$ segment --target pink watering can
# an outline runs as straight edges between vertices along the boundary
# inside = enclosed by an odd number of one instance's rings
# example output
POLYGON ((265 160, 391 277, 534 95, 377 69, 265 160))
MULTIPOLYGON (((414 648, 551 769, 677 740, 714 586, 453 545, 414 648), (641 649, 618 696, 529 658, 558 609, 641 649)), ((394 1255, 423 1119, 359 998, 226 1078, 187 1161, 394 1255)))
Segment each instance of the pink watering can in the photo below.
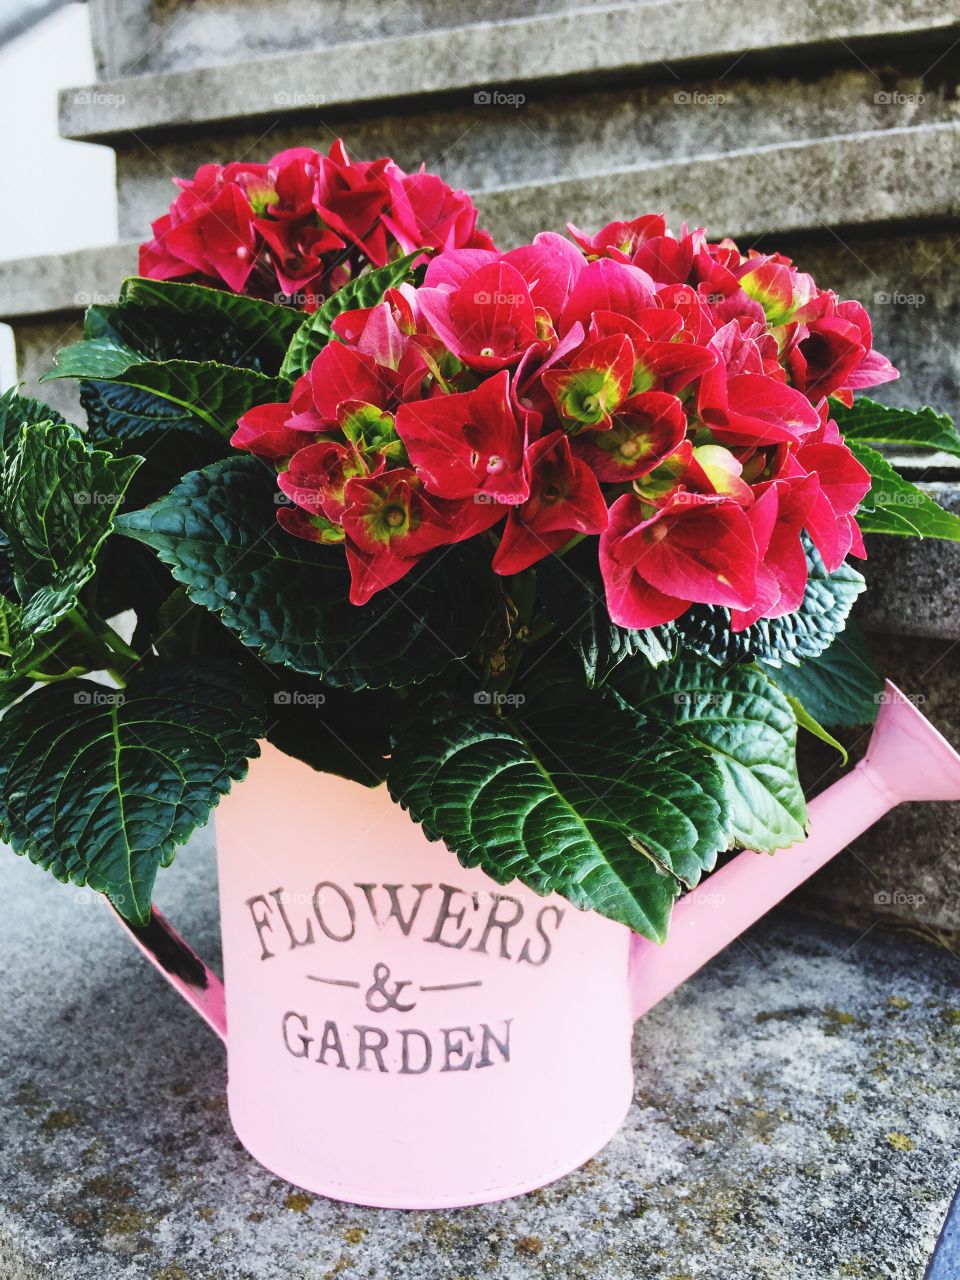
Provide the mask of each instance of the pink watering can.
POLYGON ((658 947, 604 917, 575 909, 560 897, 541 898, 518 883, 501 887, 479 870, 465 870, 441 844, 431 844, 382 787, 371 790, 314 770, 266 745, 243 783, 221 803, 217 816, 224 986, 156 911, 148 927, 129 930, 136 942, 227 1044, 229 1110, 237 1135, 253 1156, 285 1180, 326 1196, 366 1205, 395 1208, 445 1208, 498 1200, 537 1188, 569 1172, 596 1153, 615 1134, 632 1100, 632 1023, 900 801, 960 799, 960 755, 889 682, 865 760, 809 804, 809 837, 772 857, 743 851, 677 904, 667 944, 658 947))

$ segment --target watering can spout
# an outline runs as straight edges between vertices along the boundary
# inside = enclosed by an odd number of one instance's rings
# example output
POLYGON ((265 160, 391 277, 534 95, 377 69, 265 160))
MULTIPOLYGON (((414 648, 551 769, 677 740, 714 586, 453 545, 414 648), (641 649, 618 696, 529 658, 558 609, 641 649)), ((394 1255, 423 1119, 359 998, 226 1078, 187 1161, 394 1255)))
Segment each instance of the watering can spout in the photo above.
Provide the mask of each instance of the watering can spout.
POLYGON ((882 694, 880 709, 865 758, 853 769, 808 805, 809 833, 805 839, 771 856, 745 850, 676 904, 667 941, 661 947, 634 935, 631 956, 631 986, 634 1017, 645 1013, 899 802, 960 800, 960 755, 919 711, 914 703, 888 681, 882 694))
POLYGON ((868 772, 873 784, 885 787, 897 801, 960 801, 960 753, 941 735, 918 709, 914 702, 887 680, 881 699, 880 709, 865 759, 857 767, 868 772))

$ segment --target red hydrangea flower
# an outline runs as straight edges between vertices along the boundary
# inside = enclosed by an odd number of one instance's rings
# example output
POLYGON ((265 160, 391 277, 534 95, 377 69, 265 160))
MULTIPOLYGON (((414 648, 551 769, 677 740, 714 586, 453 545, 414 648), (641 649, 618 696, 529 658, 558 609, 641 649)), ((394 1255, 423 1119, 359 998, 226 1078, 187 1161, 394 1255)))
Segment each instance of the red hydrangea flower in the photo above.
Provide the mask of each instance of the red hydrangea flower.
POLYGON ((217 165, 206 165, 199 170, 192 185, 187 185, 168 213, 154 224, 154 240, 141 247, 140 270, 142 275, 162 279, 199 275, 216 279, 235 292, 243 292, 255 264, 257 242, 253 212, 248 199, 238 185, 223 185, 217 165))
POLYGON ((628 397, 633 382, 635 362, 634 350, 628 337, 622 333, 598 339, 583 346, 562 369, 553 368, 542 374, 543 385, 551 395, 558 414, 566 427, 572 430, 587 428, 606 430, 612 425, 612 415, 628 397))
MULTIPOLYGON (((299 507, 314 516, 321 515, 331 522, 342 522, 345 508, 345 488, 349 479, 371 475, 371 466, 357 447, 329 440, 304 446, 292 456, 288 468, 279 474, 278 483, 281 491, 299 507)), ((379 474, 387 462, 382 455, 374 463, 373 474, 379 474)))
POLYGON ((464 247, 496 250, 488 233, 477 227, 477 211, 471 199, 461 190, 453 190, 437 176, 425 172, 423 166, 416 174, 407 174, 391 161, 387 169, 386 177, 390 193, 390 206, 383 216, 385 226, 406 254, 426 245, 442 252, 464 247))
POLYGON ((287 458, 304 444, 303 434, 288 424, 292 416, 290 402, 283 402, 257 406, 241 416, 230 440, 234 447, 248 451, 268 461, 281 461, 287 458))
POLYGON ((512 509, 508 515, 501 540, 493 561, 493 569, 500 574, 518 573, 567 543, 576 533, 598 534, 606 527, 607 508, 597 480, 589 466, 573 456, 568 438, 564 432, 557 431, 537 441, 527 449, 524 462, 529 495, 521 505, 512 509))
POLYGON ((397 432, 418 475, 431 493, 447 498, 483 497, 490 501, 513 503, 525 500, 529 492, 529 482, 524 470, 524 434, 510 401, 508 375, 504 371, 472 391, 438 396, 400 406, 397 417, 397 432))
POLYGON ((611 619, 622 626, 640 629, 676 619, 694 602, 744 609, 751 605, 755 597, 759 557, 750 522, 740 505, 729 499, 679 491, 660 507, 644 503, 632 494, 624 494, 611 506, 609 525, 601 536, 599 552, 611 619))
POLYGON ((191 180, 175 180, 181 191, 167 213, 152 224, 152 238, 141 245, 139 269, 142 276, 160 279, 190 278, 199 282, 278 301, 291 301, 310 310, 367 266, 381 267, 392 257, 421 248, 447 250, 470 246, 493 250, 492 240, 477 225, 476 209, 463 191, 454 191, 433 174, 407 174, 388 157, 369 162, 352 161, 339 139, 325 156, 305 147, 282 151, 265 164, 203 165, 191 180))
MULTIPOLYGON (((338 316, 332 340, 297 384, 289 404, 259 406, 241 417, 233 443, 275 463, 289 505, 277 517, 289 532, 324 543, 344 542, 356 604, 395 582, 436 548, 484 535, 493 572, 518 575, 582 537, 594 537, 611 619, 624 627, 641 628, 676 619, 695 602, 725 607, 735 629, 798 609, 808 581, 803 535, 810 537, 829 570, 864 550, 855 515, 870 482, 830 419, 828 400, 897 376, 888 361, 873 350, 869 320, 859 303, 840 301, 778 254, 741 253, 733 242, 711 243, 700 229, 670 235, 660 214, 611 224, 593 236, 544 234, 502 255, 477 232, 458 195, 385 165, 358 166, 326 185, 331 232, 373 254, 379 251, 361 224, 391 190, 397 207, 380 221, 402 250, 430 209, 438 253, 427 266, 422 286, 402 285, 377 305, 338 316)), ((296 222, 312 165, 300 154, 278 176, 245 171, 241 181, 253 192, 274 181, 277 209, 296 222)), ((318 171, 345 161, 335 154, 318 171)))
POLYGON ((629 482, 649 473, 673 454, 686 436, 687 422, 682 403, 676 396, 660 392, 644 392, 625 401, 615 414, 609 431, 583 434, 575 439, 574 446, 577 456, 587 461, 598 480, 615 484, 629 482))
POLYGON ((466 277, 458 287, 425 288, 418 294, 418 304, 427 323, 439 339, 456 358, 472 369, 491 371, 517 364, 526 348, 537 340, 536 309, 525 280, 518 270, 505 261, 487 263, 466 277))
POLYGON ((341 521, 346 538, 346 553, 351 572, 350 601, 355 604, 364 604, 378 591, 396 582, 408 572, 428 550, 472 536, 486 529, 500 514, 493 508, 468 502, 451 502, 430 497, 411 468, 399 468, 375 476, 349 479, 344 488, 345 506, 341 521))

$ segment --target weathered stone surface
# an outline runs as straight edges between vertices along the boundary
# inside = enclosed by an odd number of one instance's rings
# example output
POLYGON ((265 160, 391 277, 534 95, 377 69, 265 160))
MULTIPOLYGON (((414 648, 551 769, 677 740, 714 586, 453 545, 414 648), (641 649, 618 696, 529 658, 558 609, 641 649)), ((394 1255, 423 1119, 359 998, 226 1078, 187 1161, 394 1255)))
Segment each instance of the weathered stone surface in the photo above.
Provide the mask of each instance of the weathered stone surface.
POLYGON ((52 368, 57 351, 80 338, 82 313, 88 306, 115 301, 122 278, 136 272, 137 255, 136 244, 120 244, 54 255, 0 262, 0 316, 14 328, 18 375, 27 393, 37 396, 75 422, 82 421, 77 384, 72 381, 54 381, 39 385, 39 377, 52 368))
POLYGON ((57 350, 82 337, 81 316, 60 314, 53 317, 18 321, 13 324, 18 374, 24 393, 37 397, 75 423, 83 423, 83 413, 80 406, 78 384, 72 380, 57 380, 40 384, 38 379, 52 367, 57 350))
MULTIPOLYGON (((177 3, 158 4, 150 0, 93 0, 90 6, 93 40, 98 72, 105 79, 162 70, 206 66, 251 57, 333 46, 355 41, 371 41, 489 21, 503 21, 582 8, 603 7, 606 0, 416 0, 404 5, 388 5, 379 0, 324 0, 323 4, 303 5, 294 0, 274 0, 268 8, 254 0, 208 0, 185 8, 177 3)), ((935 0, 909 0, 896 6, 919 18, 936 10, 935 0)))
MULTIPOLYGON (((723 230, 762 231, 838 226, 837 214, 852 223, 949 216, 934 194, 903 178, 915 163, 911 155, 879 174, 871 161, 875 134, 957 121, 960 107, 947 88, 922 80, 923 61, 911 68, 864 67, 811 74, 683 76, 677 73, 658 85, 559 92, 519 103, 475 101, 472 89, 445 103, 359 117, 355 111, 335 114, 322 105, 288 120, 279 110, 239 133, 204 125, 178 137, 152 136, 147 147, 138 136, 116 136, 120 234, 140 235, 172 198, 171 174, 191 175, 200 163, 243 155, 262 161, 284 147, 312 143, 323 148, 339 133, 357 156, 392 155, 407 168, 425 165, 475 195, 484 210, 496 189, 579 179, 585 188, 563 209, 548 203, 537 217, 538 191, 531 191, 532 209, 523 227, 513 227, 508 210, 496 229, 521 235, 566 221, 572 208, 601 223, 661 203, 677 217, 690 213, 702 226, 715 182, 726 183, 723 172, 686 173, 686 166, 716 159, 746 186, 734 187, 736 217, 719 219, 723 230), (760 148, 815 142, 836 136, 843 139, 842 154, 828 150, 786 158, 768 174, 763 150, 750 170, 742 154, 760 148), (863 167, 879 186, 876 194, 857 177, 863 167), (647 196, 647 166, 674 166, 650 173, 651 193, 647 196), (632 185, 621 170, 642 173, 632 185), (828 198, 823 200, 824 178, 830 178, 828 198), (845 183, 851 184, 851 200, 845 201, 845 183), (816 185, 803 186, 808 170, 816 185), (761 221, 772 205, 772 221, 761 221)), ((323 82, 300 80, 281 64, 272 73, 272 92, 308 101, 323 91, 323 82)), ((524 84, 501 79, 487 86, 509 95, 524 92, 524 84)), ((943 193, 949 185, 942 174, 935 190, 943 193)))
MULTIPOLYGON (((869 586, 857 613, 862 624, 875 631, 903 635, 960 640, 960 543, 909 539, 893 536, 872 536, 868 544, 869 556, 863 568, 869 586)), ((960 487, 955 483, 923 484, 924 490, 942 506, 960 514, 960 487)), ((940 661, 930 673, 934 683, 947 678, 958 666, 957 654, 943 658, 949 665, 945 671, 940 661)))
MULTIPOLYGON (((777 248, 793 257, 799 267, 844 297, 857 297, 869 310, 876 348, 889 355, 900 371, 901 379, 866 393, 887 403, 908 406, 928 404, 960 418, 960 287, 960 245, 954 227, 920 230, 913 226, 907 234, 891 228, 855 231, 845 227, 782 237, 763 236, 758 242, 759 249, 777 248)), ((914 478, 937 478, 928 467, 957 466, 949 458, 939 454, 914 473, 914 478)))
MULTIPOLYGON (((928 48, 938 35, 949 43, 948 33, 960 16, 960 6, 926 2, 893 8, 875 2, 825 14, 821 6, 771 8, 766 0, 745 0, 734 24, 724 0, 656 0, 644 3, 625 3, 523 17, 508 23, 499 11, 494 22, 478 22, 476 12, 463 26, 375 40, 368 30, 354 43, 345 43, 342 24, 331 49, 324 37, 323 9, 296 7, 289 27, 271 6, 268 29, 289 41, 306 21, 312 30, 282 58, 246 59, 242 78, 233 70, 244 49, 252 53, 256 43, 249 23, 236 30, 220 66, 194 65, 188 70, 147 76, 139 63, 134 76, 61 92, 61 131, 72 138, 109 137, 129 131, 283 115, 319 107, 324 114, 438 95, 459 95, 476 88, 528 89, 559 81, 566 93, 576 81, 663 79, 670 68, 770 51, 776 60, 828 51, 850 61, 852 43, 867 41, 873 50, 888 49, 901 59, 917 41, 928 48)), ((226 34, 223 13, 216 14, 215 28, 221 40, 226 34)), ((181 10, 178 26, 189 25, 191 10, 181 10)), ((209 10, 200 19, 211 26, 209 10)))
MULTIPOLYGON (((223 1100, 224 1064, 219 1043, 135 953, 91 894, 62 886, 2 849, 0 881, 4 901, 13 905, 0 938, 6 997, 0 1010, 0 1083, 4 1177, 0 1182, 0 1270, 6 1280, 271 1280, 275 1277, 436 1280, 436 1276, 569 1277, 573 1280, 810 1280, 921 1279, 960 1170, 955 1137, 960 1098, 960 962, 944 950, 872 931, 867 935, 779 911, 643 1020, 635 1037, 636 1101, 620 1134, 590 1165, 542 1191, 504 1204, 444 1213, 381 1212, 315 1199, 272 1177, 245 1154, 231 1134, 223 1100)), ((209 846, 201 841, 161 876, 161 902, 203 953, 215 951, 214 886, 209 846)))
POLYGON ((59 313, 75 315, 91 305, 115 302, 122 277, 136 272, 136 244, 118 244, 91 248, 63 254, 55 254, 0 262, 0 312, 5 320, 39 317, 52 317, 59 313))
MULTIPOLYGON (((960 157, 960 121, 753 149, 724 155, 632 167, 509 186, 476 193, 484 219, 502 244, 520 243, 546 228, 561 229, 572 214, 586 227, 596 227, 637 210, 663 209, 677 226, 684 220, 708 226, 715 235, 734 234, 744 238, 817 230, 825 223, 841 227, 876 224, 908 215, 920 220, 948 219, 960 209, 951 173, 960 157), (909 193, 900 192, 899 173, 908 168, 913 178, 909 193), (781 194, 802 186, 806 196, 791 204, 781 194)), ((0 313, 8 316, 71 308, 71 300, 103 288, 105 278, 114 282, 134 265, 131 244, 74 255, 36 259, 29 264, 0 263, 0 313)), ((147 183, 150 199, 143 216, 152 217, 170 201, 168 169, 155 189, 147 183)), ((191 142, 179 170, 187 173, 210 156, 207 141, 191 142)), ((273 142, 250 154, 250 159, 261 158, 274 150, 273 142)), ((244 150, 234 141, 232 153, 244 150)))
POLYGON ((518 186, 488 193, 483 201, 486 218, 496 239, 524 242, 544 226, 560 229, 561 220, 574 208, 586 226, 601 226, 623 210, 665 209, 674 225, 684 221, 709 226, 715 234, 735 233, 745 237, 810 228, 811 223, 838 226, 872 225, 901 216, 923 220, 941 209, 943 216, 955 216, 960 204, 949 174, 960 158, 960 125, 942 124, 847 138, 836 138, 729 154, 724 156, 581 177, 563 178, 534 187, 518 186), (899 175, 908 168, 920 183, 923 193, 903 191, 899 175), (796 202, 785 201, 783 193, 794 190, 803 183, 804 196, 796 202))

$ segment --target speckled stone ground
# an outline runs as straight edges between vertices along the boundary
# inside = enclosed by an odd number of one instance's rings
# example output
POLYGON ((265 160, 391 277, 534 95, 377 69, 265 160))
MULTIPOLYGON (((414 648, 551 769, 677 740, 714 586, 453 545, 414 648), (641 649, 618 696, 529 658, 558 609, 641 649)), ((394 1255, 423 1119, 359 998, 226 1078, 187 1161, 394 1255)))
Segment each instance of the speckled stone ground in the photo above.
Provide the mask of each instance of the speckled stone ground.
MULTIPOLYGON (((873 929, 866 936, 780 910, 644 1019, 635 1035, 636 1101, 618 1137, 588 1166, 541 1192, 499 1205, 442 1213, 380 1212, 316 1199, 278 1181, 247 1156, 231 1134, 223 1098, 224 1062, 218 1042, 132 950, 92 895, 58 886, 29 865, 0 850, 0 955, 5 995, 0 1012, 0 1277, 4 1280, 258 1280, 273 1279, 465 1280, 564 1277, 577 1280, 921 1280, 960 1171, 960 962, 947 951, 873 929)), ((216 949, 210 848, 200 844, 163 878, 161 902, 202 948, 216 949)))

